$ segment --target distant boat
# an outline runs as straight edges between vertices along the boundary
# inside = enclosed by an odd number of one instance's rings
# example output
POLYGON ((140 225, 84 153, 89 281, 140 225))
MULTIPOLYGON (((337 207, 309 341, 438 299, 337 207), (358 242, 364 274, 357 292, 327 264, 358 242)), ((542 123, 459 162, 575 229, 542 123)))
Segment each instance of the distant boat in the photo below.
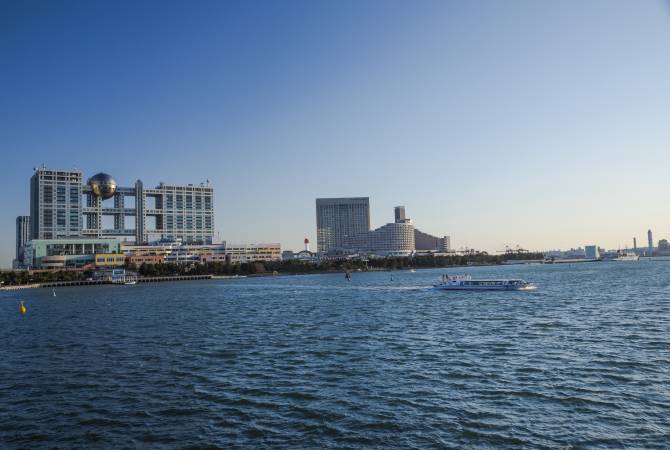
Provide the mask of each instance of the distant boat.
POLYGON ((128 280, 123 282, 124 285, 133 285, 137 284, 137 281, 135 280, 128 280))
POLYGON ((622 252, 618 251, 616 257, 612 259, 614 260, 612 261, 620 261, 618 262, 627 261, 638 261, 640 256, 632 252, 622 252))
POLYGON ((52 296, 55 297, 56 297, 56 295, 55 288, 52 288, 52 296))
POLYGON ((345 279, 348 281, 351 281, 351 273, 347 271, 345 275, 345 279))

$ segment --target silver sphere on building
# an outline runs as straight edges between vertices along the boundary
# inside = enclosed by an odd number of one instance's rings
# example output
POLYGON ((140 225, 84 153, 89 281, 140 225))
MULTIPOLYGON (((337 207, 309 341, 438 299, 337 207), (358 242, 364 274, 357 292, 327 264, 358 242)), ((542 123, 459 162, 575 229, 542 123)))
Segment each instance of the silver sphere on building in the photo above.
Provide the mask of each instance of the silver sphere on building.
POLYGON ((117 189, 117 184, 115 180, 109 175, 105 173, 99 173, 88 179, 88 184, 94 194, 95 195, 103 199, 107 199, 112 197, 115 193, 117 189))

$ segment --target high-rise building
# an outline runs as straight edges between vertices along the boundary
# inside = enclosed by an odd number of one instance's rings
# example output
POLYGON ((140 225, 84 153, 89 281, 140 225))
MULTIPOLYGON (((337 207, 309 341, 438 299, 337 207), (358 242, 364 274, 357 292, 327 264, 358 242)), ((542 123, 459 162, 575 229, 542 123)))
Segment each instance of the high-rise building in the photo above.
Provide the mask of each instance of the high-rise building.
POLYGON ((16 268, 23 266, 24 262, 25 247, 31 236, 30 223, 30 216, 18 216, 16 219, 16 251, 15 260, 13 266, 16 268))
POLYGON ((342 247, 346 237, 370 231, 370 210, 368 197, 354 197, 352 198, 320 198, 316 199, 317 245, 318 252, 328 252, 329 250, 342 247))
POLYGON ((637 250, 637 241, 635 237, 633 237, 633 249, 636 250, 637 250))
POLYGON ((653 238, 652 231, 653 230, 649 229, 647 235, 648 233, 648 256, 653 256, 653 238))
POLYGON ((134 237, 135 242, 142 243, 159 240, 180 241, 187 243, 212 243, 214 234, 213 188, 206 184, 180 186, 162 183, 154 189, 145 188, 139 179, 132 187, 119 187, 112 177, 104 173, 95 174, 84 186, 82 173, 78 171, 62 171, 39 168, 31 178, 31 239, 52 239, 82 237, 98 238, 111 237, 134 237), (86 199, 82 207, 82 197, 86 199))
POLYGON ((402 223, 406 221, 406 214, 405 207, 403 206, 396 206, 394 209, 395 223, 402 223))
POLYGON ((37 169, 31 178, 30 199, 30 213, 31 239, 53 239, 82 236, 82 210, 81 206, 82 188, 82 173, 76 170, 70 171, 52 170, 42 167, 37 169))

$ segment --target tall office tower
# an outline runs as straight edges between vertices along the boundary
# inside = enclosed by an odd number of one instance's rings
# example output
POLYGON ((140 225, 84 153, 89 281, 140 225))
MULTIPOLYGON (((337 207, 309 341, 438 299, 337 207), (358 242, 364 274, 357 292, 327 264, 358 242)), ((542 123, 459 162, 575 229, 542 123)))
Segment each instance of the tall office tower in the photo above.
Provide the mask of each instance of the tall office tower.
POLYGON ((370 210, 368 197, 355 197, 351 198, 320 198, 316 199, 317 245, 318 252, 326 252, 343 246, 345 237, 369 231, 370 227, 370 210))
POLYGON ((18 264, 22 264, 24 259, 24 253, 25 247, 27 243, 30 239, 30 216, 18 216, 16 219, 16 255, 15 257, 18 264))
POLYGON ((51 170, 43 167, 37 169, 31 178, 30 201, 30 213, 31 239, 54 239, 80 236, 82 232, 82 207, 81 203, 82 193, 82 173, 76 170, 72 171, 51 170))
POLYGON ((653 256, 653 238, 652 231, 650 228, 648 231, 648 256, 653 256))
POLYGON ((394 209, 395 219, 395 223, 404 223, 406 220, 406 216, 405 207, 403 206, 396 206, 394 209))
POLYGON ((634 250, 637 250, 637 242, 635 236, 633 239, 633 246, 634 250))

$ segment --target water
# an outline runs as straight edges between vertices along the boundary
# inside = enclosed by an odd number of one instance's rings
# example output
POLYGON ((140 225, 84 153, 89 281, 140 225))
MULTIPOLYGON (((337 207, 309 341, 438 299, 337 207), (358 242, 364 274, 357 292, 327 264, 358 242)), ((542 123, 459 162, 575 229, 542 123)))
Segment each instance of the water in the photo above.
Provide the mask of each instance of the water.
POLYGON ((670 436, 670 262, 642 261, 638 262, 472 268, 449 271, 481 277, 521 277, 540 285, 532 292, 441 292, 428 288, 442 272, 431 270, 387 273, 355 273, 350 283, 340 274, 125 286, 58 288, 56 298, 48 289, 0 294, 0 446, 5 448, 98 447, 233 448, 237 447, 316 448, 439 448, 462 447, 497 448, 668 448, 670 436), (26 300, 27 316, 18 315, 18 298, 26 300))

